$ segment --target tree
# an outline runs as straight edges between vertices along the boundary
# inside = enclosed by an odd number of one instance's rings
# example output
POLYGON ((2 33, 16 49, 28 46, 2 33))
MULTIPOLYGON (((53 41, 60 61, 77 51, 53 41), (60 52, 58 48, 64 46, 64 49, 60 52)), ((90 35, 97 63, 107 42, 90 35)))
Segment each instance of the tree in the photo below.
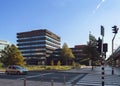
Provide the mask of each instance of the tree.
POLYGON ((65 42, 62 47, 61 56, 64 61, 65 61, 66 65, 69 65, 67 64, 75 58, 75 56, 73 54, 71 48, 70 50, 65 42))
POLYGON ((1 62, 5 65, 3 66, 13 65, 17 65, 24 66, 24 60, 22 55, 15 45, 8 45, 8 46, 4 48, 5 49, 1 51, 1 62))
MULTIPOLYGON (((84 49, 83 51, 86 54, 86 58, 84 59, 91 60, 92 61, 92 65, 93 65, 93 62, 97 61, 99 58, 98 57, 99 57, 99 53, 98 54, 97 47, 96 46, 97 46, 97 41, 96 38, 92 35, 91 34, 89 35, 89 42, 87 43, 87 46, 84 49)), ((94 63, 95 64, 95 63, 94 63)))

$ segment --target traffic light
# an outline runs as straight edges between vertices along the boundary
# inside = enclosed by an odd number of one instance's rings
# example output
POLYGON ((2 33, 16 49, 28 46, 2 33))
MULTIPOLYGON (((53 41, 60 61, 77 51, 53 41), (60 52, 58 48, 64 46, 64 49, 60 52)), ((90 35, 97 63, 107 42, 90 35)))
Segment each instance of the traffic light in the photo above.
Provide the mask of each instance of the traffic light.
POLYGON ((99 53, 101 53, 102 41, 99 36, 97 43, 97 49, 99 53))
POLYGON ((113 29, 112 28, 113 32, 113 33, 117 34, 118 30, 117 26, 116 25, 112 27, 113 29))
POLYGON ((105 52, 105 54, 108 50, 108 45, 109 44, 105 43, 103 45, 103 52, 105 52))
POLYGON ((104 36, 104 28, 101 24, 101 35, 104 36))

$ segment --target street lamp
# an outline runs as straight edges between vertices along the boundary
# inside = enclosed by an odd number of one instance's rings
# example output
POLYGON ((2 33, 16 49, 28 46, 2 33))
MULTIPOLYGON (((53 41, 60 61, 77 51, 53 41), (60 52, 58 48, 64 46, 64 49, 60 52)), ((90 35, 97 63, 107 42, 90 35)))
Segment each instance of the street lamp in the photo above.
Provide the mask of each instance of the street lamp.
MULTIPOLYGON (((111 28, 114 28, 112 30, 114 34, 112 41, 112 53, 113 55, 114 45, 114 41, 115 37, 118 32, 119 28, 118 29, 116 25, 115 25, 111 28)), ((113 68, 114 64, 114 60, 112 55, 112 76, 114 73, 114 66, 113 68)))

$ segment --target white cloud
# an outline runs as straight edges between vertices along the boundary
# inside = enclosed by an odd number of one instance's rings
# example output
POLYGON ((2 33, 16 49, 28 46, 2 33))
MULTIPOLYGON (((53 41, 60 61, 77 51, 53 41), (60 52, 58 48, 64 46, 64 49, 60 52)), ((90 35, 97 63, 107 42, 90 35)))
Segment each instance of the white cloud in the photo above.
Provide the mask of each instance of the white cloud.
POLYGON ((103 2, 104 4, 105 0, 101 0, 101 1, 96 7, 94 11, 93 9, 93 14, 95 14, 98 9, 99 9, 103 2))

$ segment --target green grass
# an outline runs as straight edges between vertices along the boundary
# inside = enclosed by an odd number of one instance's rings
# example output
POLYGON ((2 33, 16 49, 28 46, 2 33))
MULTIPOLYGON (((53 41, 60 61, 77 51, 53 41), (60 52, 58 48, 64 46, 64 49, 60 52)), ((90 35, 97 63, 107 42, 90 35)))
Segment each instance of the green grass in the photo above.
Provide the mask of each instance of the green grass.
MULTIPOLYGON (((76 68, 76 66, 60 66, 56 65, 52 66, 47 66, 33 65, 28 65, 23 67, 30 71, 35 71, 48 70, 61 70, 59 71, 65 70, 69 70, 73 68, 76 68)), ((0 63, 0 71, 5 71, 5 69, 6 68, 2 67, 2 63, 0 63)), ((77 64, 77 66, 78 66, 78 65, 77 64)))
MULTIPOLYGON (((61 70, 59 71, 69 70, 74 68, 78 68, 78 67, 68 66, 46 66, 32 65, 27 65, 29 66, 25 66, 23 67, 30 71, 35 71, 48 70, 61 70)), ((0 67, 0 71, 5 71, 5 68, 1 66, 0 67)), ((84 68, 84 65, 82 65, 81 64, 81 69, 82 67, 83 66, 84 68)), ((79 68, 80 68, 80 67, 79 67, 79 68)))
MULTIPOLYGON (((73 68, 73 66, 56 66, 58 65, 54 66, 46 66, 32 65, 27 65, 29 66, 25 66, 23 67, 30 71, 34 71, 47 70, 68 70, 73 68)), ((2 63, 0 63, 0 71, 5 71, 5 69, 6 68, 2 67, 2 63)))
MULTIPOLYGON (((63 66, 57 65, 51 66, 47 66, 33 65, 26 65, 23 67, 30 71, 35 71, 48 70, 61 70, 59 71, 65 70, 69 70, 75 68, 83 68, 81 67, 85 65, 81 65, 77 63, 73 63, 72 65, 74 66, 63 66)), ((3 65, 0 61, 0 71, 5 71, 5 68, 1 65, 3 65)))
POLYGON ((32 71, 32 70, 34 71, 37 70, 35 71, 40 70, 67 70, 72 69, 72 66, 41 66, 31 65, 33 66, 29 65, 31 66, 26 66, 24 67, 30 71, 32 71))

